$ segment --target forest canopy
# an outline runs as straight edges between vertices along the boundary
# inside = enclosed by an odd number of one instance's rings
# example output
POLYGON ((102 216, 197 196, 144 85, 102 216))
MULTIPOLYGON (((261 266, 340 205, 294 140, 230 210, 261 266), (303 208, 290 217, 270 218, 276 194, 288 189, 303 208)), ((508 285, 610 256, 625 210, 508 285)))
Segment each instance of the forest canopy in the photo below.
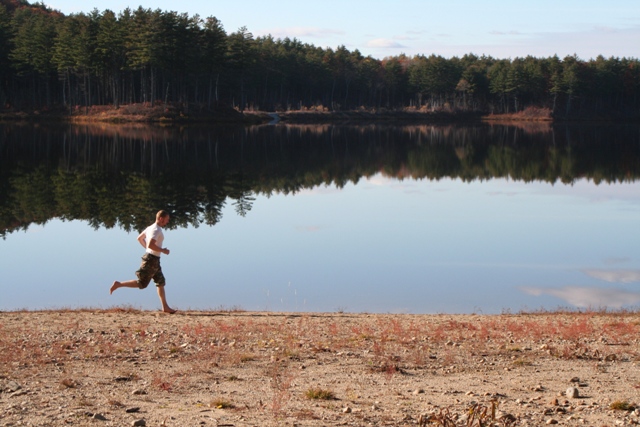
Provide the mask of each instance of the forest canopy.
POLYGON ((345 47, 321 48, 293 38, 275 39, 271 36, 255 37, 245 26, 229 34, 217 18, 141 8, 127 9, 118 13, 108 10, 65 15, 40 3, 31 4, 24 0, 0 0, 0 107, 27 110, 61 109, 68 112, 92 106, 116 106, 139 103, 179 105, 188 108, 210 109, 218 105, 232 106, 242 111, 248 109, 270 111, 301 110, 335 111, 361 109, 377 110, 458 111, 503 114, 538 108, 548 109, 557 118, 603 118, 636 119, 640 118, 640 62, 635 58, 602 57, 584 60, 576 56, 539 58, 530 56, 502 59, 470 53, 460 57, 445 58, 433 52, 409 57, 403 54, 380 60, 345 47))

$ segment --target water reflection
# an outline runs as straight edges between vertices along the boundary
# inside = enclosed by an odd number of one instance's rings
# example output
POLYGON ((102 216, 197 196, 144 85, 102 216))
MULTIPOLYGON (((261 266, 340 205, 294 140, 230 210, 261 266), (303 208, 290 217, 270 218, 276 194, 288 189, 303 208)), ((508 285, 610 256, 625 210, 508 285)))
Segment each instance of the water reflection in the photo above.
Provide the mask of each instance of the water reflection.
POLYGON ((585 273, 589 276, 608 282, 617 283, 627 283, 640 282, 640 270, 586 270, 585 273))
POLYGON ((591 287, 569 286, 558 288, 522 288, 523 292, 534 296, 549 295, 558 298, 566 303, 579 308, 588 309, 599 309, 603 308, 616 309, 633 306, 640 303, 640 292, 634 292, 629 290, 591 287))
MULTIPOLYGON (((137 126, 0 126, 0 229, 5 240, 0 243, 6 298, 0 308, 41 307, 32 298, 43 296, 53 306, 69 306, 69 299, 85 295, 78 305, 103 305, 107 286, 114 277, 128 277, 136 267, 138 246, 128 232, 146 227, 159 207, 171 209, 173 229, 167 232, 173 255, 167 263, 171 278, 184 283, 171 299, 181 308, 211 308, 221 305, 251 309, 440 312, 498 312, 503 308, 552 307, 567 303, 579 307, 618 307, 639 304, 639 294, 632 287, 640 274, 640 261, 637 256, 639 201, 640 132, 638 126, 507 126, 479 124, 464 126, 297 126, 148 128, 137 126), (49 276, 69 287, 52 296, 49 276), (44 261, 42 272, 27 267, 33 256, 44 261), (109 263, 93 252, 94 246, 109 253, 109 263), (7 283, 25 283, 23 296, 7 283), (74 244, 61 251, 59 242, 72 237, 74 244), (100 232, 87 234, 86 223, 100 232)), ((144 294, 136 305, 156 302, 144 294)))
POLYGON ((227 202, 232 203, 236 213, 243 216, 249 213, 256 195, 287 194, 331 184, 339 188, 377 174, 398 179, 430 179, 457 178, 467 181, 507 178, 515 180, 570 183, 586 178, 597 183, 636 181, 640 168, 640 138, 637 126, 552 126, 547 124, 512 126, 478 124, 465 126, 284 126, 226 127, 161 127, 97 125, 90 126, 0 125, 0 232, 4 236, 15 229, 24 229, 33 223, 42 224, 51 218, 86 220, 95 227, 121 227, 127 230, 141 230, 151 219, 156 205, 171 208, 174 227, 217 223, 227 202))

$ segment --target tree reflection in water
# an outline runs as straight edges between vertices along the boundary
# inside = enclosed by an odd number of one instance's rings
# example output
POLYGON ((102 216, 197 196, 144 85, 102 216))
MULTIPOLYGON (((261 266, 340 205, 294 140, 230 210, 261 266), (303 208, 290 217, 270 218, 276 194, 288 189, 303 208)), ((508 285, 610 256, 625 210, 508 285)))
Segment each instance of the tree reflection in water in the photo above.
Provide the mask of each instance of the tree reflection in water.
POLYGON ((522 124, 517 126, 477 123, 461 125, 290 125, 239 127, 153 127, 138 125, 57 125, 5 124, 0 127, 0 231, 2 236, 33 224, 42 224, 53 218, 86 220, 94 227, 121 227, 127 231, 140 230, 148 224, 159 207, 172 211, 172 228, 216 224, 226 203, 232 203, 238 215, 248 215, 256 195, 289 194, 323 185, 342 186, 379 173, 399 179, 431 179, 456 178, 467 181, 507 178, 515 180, 571 183, 584 178, 597 182, 627 182, 637 180, 640 167, 640 134, 638 126, 522 124))

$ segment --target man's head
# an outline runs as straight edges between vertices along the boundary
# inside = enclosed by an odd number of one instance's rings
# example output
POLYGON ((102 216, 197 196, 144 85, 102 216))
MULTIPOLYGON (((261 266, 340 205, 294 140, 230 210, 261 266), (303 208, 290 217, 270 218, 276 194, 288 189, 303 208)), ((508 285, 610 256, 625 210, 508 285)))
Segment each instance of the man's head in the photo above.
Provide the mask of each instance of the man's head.
POLYGON ((156 223, 161 226, 165 226, 169 221, 170 217, 170 213, 164 210, 161 210, 157 212, 156 217, 156 223))

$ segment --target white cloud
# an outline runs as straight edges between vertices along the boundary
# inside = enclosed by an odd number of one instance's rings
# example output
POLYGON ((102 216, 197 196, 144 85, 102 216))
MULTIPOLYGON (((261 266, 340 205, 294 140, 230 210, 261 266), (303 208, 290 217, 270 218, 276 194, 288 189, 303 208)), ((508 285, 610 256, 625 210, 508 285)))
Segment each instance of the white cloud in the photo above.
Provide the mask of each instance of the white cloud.
POLYGON ((522 287, 521 290, 527 294, 537 296, 546 295, 550 295, 561 299, 572 305, 582 308, 619 308, 640 303, 640 293, 617 289, 596 288, 572 286, 566 286, 562 288, 522 287))
POLYGON ((319 226, 314 225, 311 225, 307 226, 297 226, 295 227, 297 231, 304 232, 317 232, 321 230, 321 227, 319 226))
POLYGON ((369 41, 366 44, 367 47, 372 48, 404 48, 407 47, 393 40, 381 38, 377 38, 369 41))
POLYGON ((509 36, 519 35, 523 34, 517 31, 490 31, 490 34, 494 35, 505 36, 509 36))
POLYGON ((572 31, 535 31, 526 32, 491 30, 477 33, 475 39, 456 37, 452 37, 448 39, 441 37, 422 38, 413 42, 410 48, 405 51, 406 55, 425 54, 432 52, 445 57, 460 56, 470 53, 478 55, 488 55, 498 58, 507 58, 524 57, 528 55, 539 57, 549 57, 557 55, 561 58, 576 54, 581 60, 595 59, 599 54, 605 57, 627 57, 638 58, 637 40, 640 40, 640 26, 624 28, 595 27, 572 31))
POLYGON ((611 257, 613 258, 608 258, 604 260, 604 264, 611 265, 618 264, 622 264, 626 263, 631 262, 631 258, 627 257, 621 257, 617 258, 615 257, 611 257))
POLYGON ((406 41, 406 40, 410 41, 417 40, 420 38, 416 35, 407 35, 403 36, 394 36, 393 39, 396 40, 406 41))
MULTIPOLYGON (((314 27, 288 27, 284 28, 279 28, 267 29, 259 31, 259 35, 271 35, 275 38, 283 38, 287 37, 292 38, 324 38, 338 36, 342 36, 346 33, 342 30, 314 27)), ((300 40, 303 42, 309 42, 306 40, 300 40)))
POLYGON ((389 179, 384 177, 380 174, 377 174, 367 179, 367 182, 375 186, 386 186, 392 183, 393 182, 389 179))
POLYGON ((584 273, 591 277, 612 283, 629 283, 640 282, 640 270, 604 270, 592 269, 590 270, 584 270, 584 273))

